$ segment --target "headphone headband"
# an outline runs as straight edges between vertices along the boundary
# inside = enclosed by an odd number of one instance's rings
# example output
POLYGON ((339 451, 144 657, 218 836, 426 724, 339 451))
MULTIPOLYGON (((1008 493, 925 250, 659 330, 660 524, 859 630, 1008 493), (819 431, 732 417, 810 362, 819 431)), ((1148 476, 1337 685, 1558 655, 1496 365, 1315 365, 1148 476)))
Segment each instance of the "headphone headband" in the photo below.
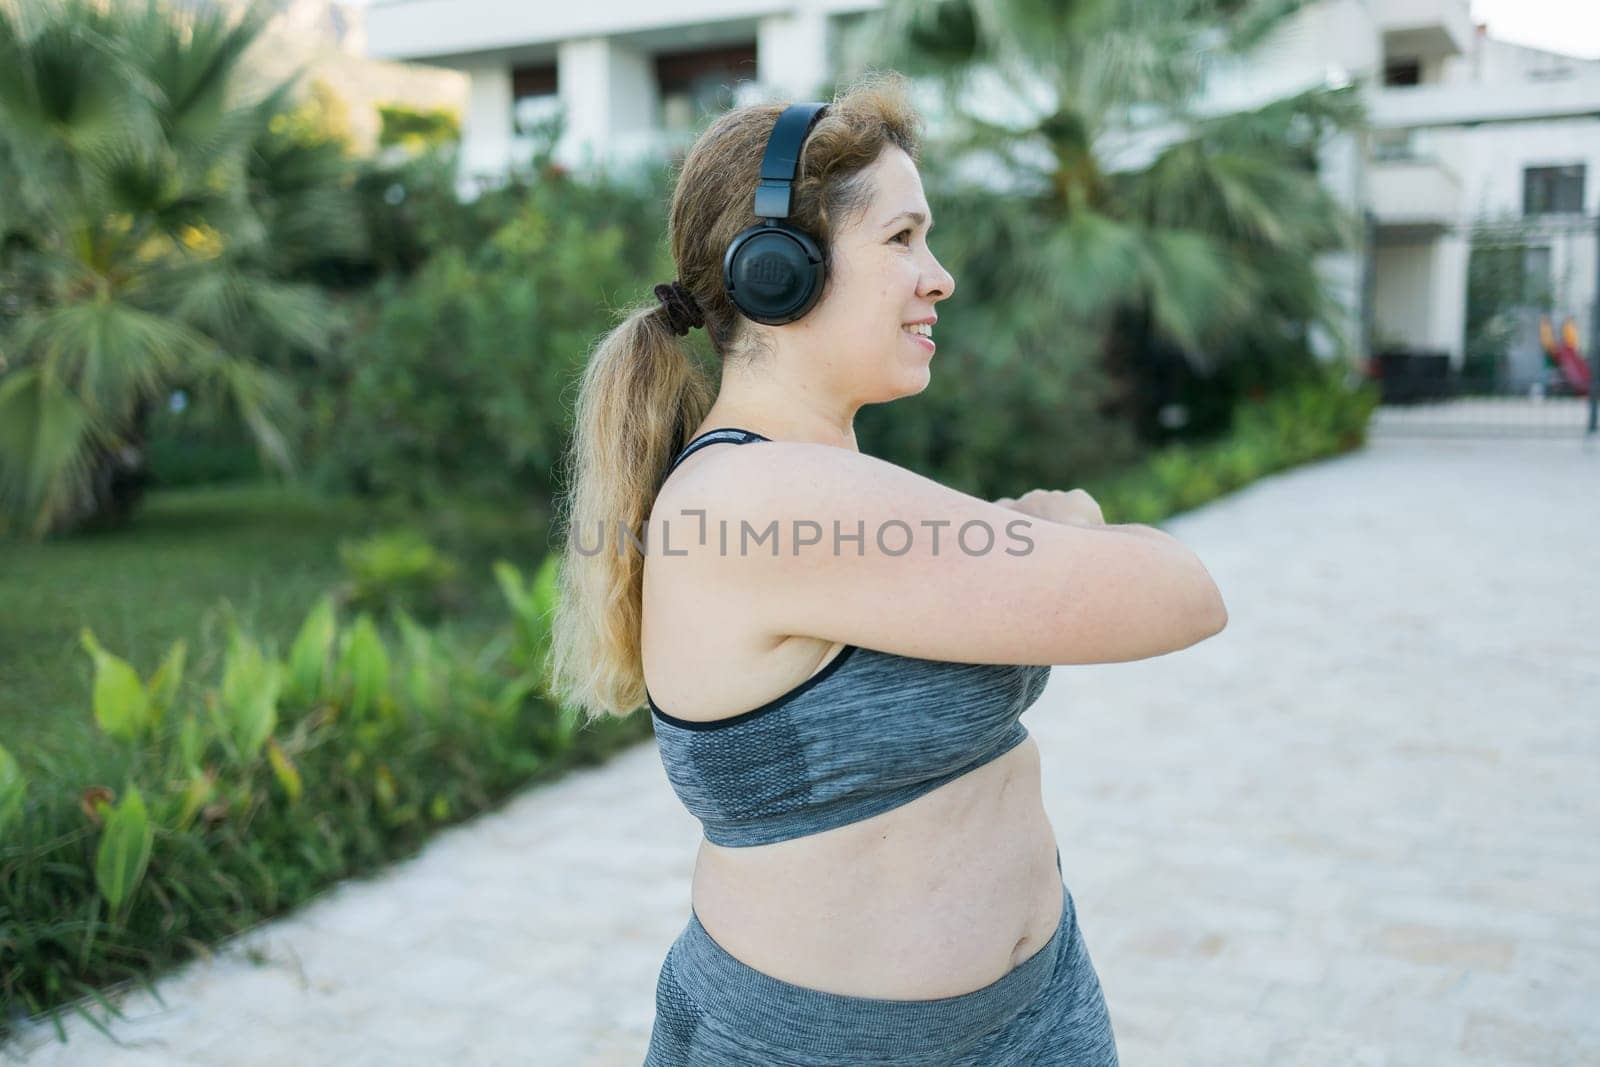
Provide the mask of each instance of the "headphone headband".
POLYGON ((784 219, 790 215, 792 186, 797 174, 802 147, 810 131, 826 112, 829 105, 825 103, 792 104, 780 114, 770 135, 760 167, 760 178, 755 193, 754 214, 761 218, 784 219))

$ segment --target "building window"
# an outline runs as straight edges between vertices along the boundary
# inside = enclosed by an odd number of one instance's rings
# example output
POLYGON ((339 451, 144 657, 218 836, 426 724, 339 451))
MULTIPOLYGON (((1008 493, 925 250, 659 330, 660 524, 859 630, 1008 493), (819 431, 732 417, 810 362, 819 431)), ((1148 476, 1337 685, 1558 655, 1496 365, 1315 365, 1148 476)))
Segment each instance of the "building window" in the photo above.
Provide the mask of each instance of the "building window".
POLYGON ((1422 71, 1420 59, 1412 57, 1389 59, 1385 64, 1383 85, 1392 87, 1420 85, 1422 71))
POLYGON ((1378 162, 1408 161, 1417 159, 1415 131, 1410 128, 1374 131, 1372 144, 1373 158, 1378 162))
POLYGON ((656 74, 660 92, 660 125, 663 130, 678 132, 693 130, 704 116, 735 106, 739 84, 757 79, 756 46, 751 44, 658 55, 656 59, 656 74))
POLYGON ((1555 214, 1581 214, 1584 209, 1585 166, 1580 164, 1556 167, 1530 167, 1524 169, 1524 215, 1555 214))
POLYGON ((560 108, 557 68, 555 63, 514 68, 512 74, 512 111, 514 132, 519 135, 527 135, 552 120, 560 108))

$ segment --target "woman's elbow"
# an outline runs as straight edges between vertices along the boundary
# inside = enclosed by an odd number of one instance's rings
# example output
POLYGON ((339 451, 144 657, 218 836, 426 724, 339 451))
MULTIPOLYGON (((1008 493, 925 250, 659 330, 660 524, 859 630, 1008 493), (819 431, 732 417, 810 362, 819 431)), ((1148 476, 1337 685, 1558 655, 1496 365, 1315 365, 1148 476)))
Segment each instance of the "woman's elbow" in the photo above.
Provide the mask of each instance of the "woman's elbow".
POLYGON ((1200 611, 1202 632, 1196 640, 1203 640, 1216 635, 1226 628, 1228 621, 1228 611, 1220 591, 1214 583, 1209 583, 1209 588, 1200 611))

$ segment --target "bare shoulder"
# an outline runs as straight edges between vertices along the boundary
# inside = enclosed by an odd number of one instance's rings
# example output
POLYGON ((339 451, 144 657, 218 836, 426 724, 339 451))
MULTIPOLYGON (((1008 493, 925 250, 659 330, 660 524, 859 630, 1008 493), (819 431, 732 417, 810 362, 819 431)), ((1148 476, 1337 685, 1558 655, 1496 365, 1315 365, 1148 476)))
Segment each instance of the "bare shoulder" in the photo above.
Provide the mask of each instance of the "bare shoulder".
POLYGON ((820 444, 775 441, 731 448, 677 473, 657 504, 653 528, 668 522, 678 575, 693 575, 703 595, 730 605, 772 635, 804 635, 920 657, 979 663, 1086 663, 1136 659, 1185 647, 1216 631, 1220 599, 1199 561, 1178 541, 1047 522, 984 500, 877 457, 820 444))

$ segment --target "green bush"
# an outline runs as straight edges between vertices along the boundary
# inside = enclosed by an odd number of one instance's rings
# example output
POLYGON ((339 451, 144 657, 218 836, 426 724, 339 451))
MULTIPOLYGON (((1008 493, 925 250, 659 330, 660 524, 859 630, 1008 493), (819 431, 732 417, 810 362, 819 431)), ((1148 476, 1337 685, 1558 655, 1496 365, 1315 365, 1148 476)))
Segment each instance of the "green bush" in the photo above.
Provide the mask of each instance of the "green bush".
POLYGON ((457 561, 442 553, 416 530, 402 529, 360 540, 340 543, 339 556, 351 579, 342 592, 345 605, 356 610, 386 613, 406 611, 427 619, 434 618, 461 603, 463 592, 457 580, 461 569, 457 561))
MULTIPOLYGON (((57 1012, 120 981, 142 981, 237 931, 295 907, 334 881, 408 855, 437 828, 490 808, 509 792, 579 762, 590 762, 649 733, 645 716, 583 725, 580 715, 550 702, 540 673, 554 588, 552 557, 533 581, 505 562, 495 572, 512 618, 488 639, 427 630, 400 611, 396 631, 384 632, 370 615, 343 622, 329 598, 314 607, 284 656, 238 629, 195 661, 209 680, 194 676, 181 641, 147 675, 84 632, 83 643, 94 663, 92 715, 112 754, 91 767, 52 760, 32 782, 0 748, 0 926, 7 950, 0 985, 6 1004, 23 1013, 57 1012)), ((0 1038, 19 1020, 0 1018, 0 1038)))
POLYGON ((458 142, 461 135, 460 117, 454 110, 441 108, 418 108, 398 103, 378 104, 381 125, 378 144, 382 147, 398 146, 416 150, 423 150, 458 142))
POLYGON ((340 348, 340 383, 335 400, 323 416, 319 474, 325 484, 425 503, 445 495, 515 506, 552 498, 556 489, 554 467, 569 437, 570 392, 595 341, 614 324, 613 307, 638 299, 652 273, 670 276, 654 194, 607 183, 583 184, 553 175, 524 189, 511 217, 478 247, 439 250, 410 279, 385 279, 355 317, 353 334, 340 348))
POLYGON ((1192 509, 1271 472, 1360 447, 1365 442, 1366 428, 1379 397, 1372 383, 1354 381, 1336 367, 1318 369, 1301 384, 1258 400, 1245 401, 1234 413, 1232 434, 1210 443, 1170 445, 1129 470, 1110 477, 1090 480, 1086 486, 1099 502, 1108 523, 1154 523, 1176 512, 1192 509))

